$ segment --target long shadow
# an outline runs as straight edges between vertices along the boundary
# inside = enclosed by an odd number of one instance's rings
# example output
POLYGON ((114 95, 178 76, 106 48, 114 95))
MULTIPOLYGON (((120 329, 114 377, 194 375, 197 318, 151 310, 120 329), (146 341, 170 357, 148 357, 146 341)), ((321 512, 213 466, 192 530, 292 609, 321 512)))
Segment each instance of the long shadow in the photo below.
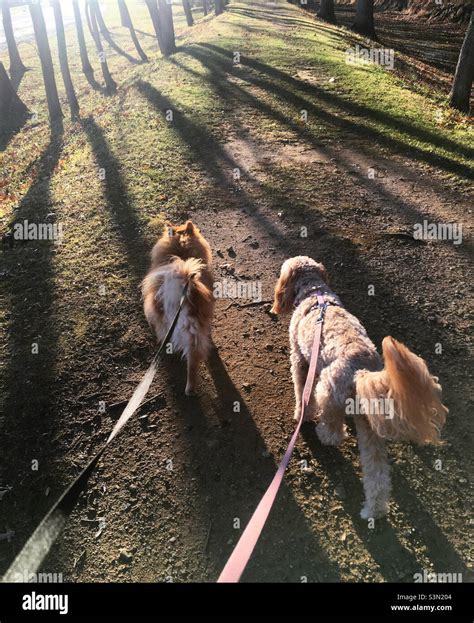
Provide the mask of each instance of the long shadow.
MULTIPOLYGON (((363 320, 376 344, 387 333, 382 310, 375 302, 367 309, 366 297, 360 294, 366 290, 364 284, 369 283, 374 284, 385 312, 393 318, 403 318, 405 326, 410 327, 410 334, 423 343, 426 332, 426 323, 418 310, 411 307, 392 289, 388 289, 388 283, 384 276, 372 272, 366 263, 362 261, 359 251, 348 241, 321 227, 321 236, 318 240, 319 256, 330 266, 343 256, 347 264, 351 266, 350 274, 341 273, 336 276, 342 287, 336 286, 343 297, 345 293, 350 294, 350 308, 363 320)), ((194 158, 200 158, 206 170, 218 184, 226 180, 225 169, 232 170, 237 164, 209 134, 177 110, 177 106, 148 83, 139 82, 136 87, 162 114, 168 107, 176 111, 175 122, 171 127, 187 144, 194 158)), ((246 212, 274 239, 274 246, 285 255, 302 254, 301 243, 283 235, 258 208, 254 197, 241 187, 240 203, 251 209, 246 212)), ((431 323, 431 340, 434 333, 443 337, 443 344, 452 341, 444 326, 431 323)), ((268 195, 266 200, 275 210, 280 207, 281 198, 268 195)), ((401 545, 396 543, 394 533, 390 532, 389 539, 392 547, 404 549, 401 545)), ((236 204, 229 191, 228 209, 236 204)), ((294 205, 294 217, 299 218, 301 211, 294 205)), ((454 353, 457 348, 466 349, 459 344, 452 348, 454 353)), ((258 193, 259 184, 252 188, 258 193)), ((308 248, 309 254, 313 254, 313 250, 308 248)))
MULTIPOLYGON (((376 29, 381 39, 388 45, 393 46, 412 58, 427 64, 436 69, 454 74, 456 64, 462 42, 463 34, 455 32, 443 32, 441 24, 433 24, 425 20, 420 22, 411 18, 395 20, 383 12, 377 11, 375 15, 376 29), (434 52, 438 52, 444 42, 449 43, 451 48, 448 52, 450 58, 432 58, 423 53, 425 46, 434 52), (453 41, 456 34, 457 46, 453 41), (420 33, 425 38, 420 41, 420 33)), ((336 16, 341 26, 350 27, 353 20, 353 12, 347 7, 343 7, 339 5, 336 9, 336 16)), ((454 31, 455 25, 447 25, 454 31)))
MULTIPOLYGON (((346 460, 338 448, 329 448, 321 445, 314 431, 314 426, 308 424, 303 427, 302 436, 333 485, 334 489, 341 484, 334 475, 337 471, 341 472, 341 479, 345 491, 349 492, 341 502, 347 513, 352 516, 354 529, 379 567, 386 581, 400 581, 400 567, 404 569, 403 576, 407 581, 413 581, 413 573, 421 571, 415 555, 400 542, 394 529, 386 518, 375 521, 375 529, 370 529, 366 521, 360 518, 360 510, 363 499, 362 478, 356 473, 351 462, 346 460)), ((466 565, 446 538, 427 511, 420 507, 419 500, 400 471, 391 466, 394 498, 399 498, 399 505, 403 509, 409 505, 417 509, 416 513, 411 513, 411 519, 428 550, 428 556, 438 572, 449 570, 455 572, 468 573, 466 565)), ((355 434, 353 429, 350 434, 355 434)))
MULTIPOLYGON (((446 34, 444 40, 450 44, 449 59, 432 58, 432 54, 437 54, 440 42, 440 36, 445 35, 438 30, 427 40, 425 47, 421 45, 419 37, 420 32, 423 27, 434 27, 426 22, 421 26, 417 25, 413 26, 407 19, 399 30, 397 26, 398 22, 379 12, 376 17, 376 28, 380 45, 382 41, 385 47, 394 47, 396 51, 400 50, 404 56, 397 55, 396 64, 396 71, 408 81, 412 81, 414 72, 419 82, 438 88, 446 93, 451 87, 452 78, 462 42, 462 36, 457 33, 446 34), (457 34, 458 44, 453 46, 453 34, 457 34), (432 53, 424 52, 424 47, 428 48, 432 53), (417 43, 410 44, 410 40, 417 43), (441 77, 438 72, 442 72, 441 77)), ((286 26, 298 26, 299 31, 304 30, 323 33, 338 41, 343 37, 347 40, 348 44, 360 44, 360 37, 353 32, 350 28, 353 21, 353 10, 338 6, 336 12, 339 27, 329 25, 319 26, 317 21, 291 17, 286 13, 280 11, 280 17, 254 8, 231 7, 230 11, 235 14, 264 22, 269 20, 276 24, 286 26)), ((306 9, 309 15, 314 16, 320 7, 301 7, 306 9)), ((238 26, 245 30, 253 30, 243 25, 238 26)))
POLYGON ((127 59, 130 63, 134 64, 139 65, 144 63, 144 61, 137 59, 121 48, 116 42, 113 38, 110 33, 102 33, 101 33, 104 38, 110 47, 116 52, 120 55, 127 59))
POLYGON ((134 271, 137 281, 142 279, 147 267, 146 245, 142 234, 140 220, 130 201, 122 175, 120 162, 112 152, 103 130, 91 116, 81 122, 84 131, 92 148, 98 167, 104 170, 104 193, 108 209, 114 226, 125 249, 127 256, 127 263, 134 271))
MULTIPOLYGON (((1 244, 2 270, 7 271, 2 286, 8 306, 7 344, 4 352, 9 357, 2 383, 4 387, 3 415, 0 421, 0 430, 2 453, 2 482, 14 485, 14 504, 6 498, 2 504, 1 531, 5 524, 16 532, 11 544, 1 543, 2 551, 8 551, 8 560, 2 560, 1 566, 10 563, 31 532, 32 523, 38 520, 50 505, 50 499, 45 496, 46 483, 55 482, 55 462, 49 458, 55 448, 54 437, 59 424, 55 403, 60 391, 55 375, 58 335, 55 319, 55 275, 53 265, 55 246, 54 240, 30 240, 21 242, 13 239, 13 245, 1 244), (34 459, 38 460, 41 469, 35 472, 31 466, 34 459)), ((51 201, 50 181, 62 153, 62 132, 57 127, 50 143, 37 162, 35 179, 13 214, 12 223, 50 223, 51 201)))
MULTIPOLYGON (((303 128, 295 121, 287 118, 284 114, 257 98, 237 84, 230 83, 228 77, 229 67, 226 60, 224 64, 212 54, 203 53, 199 50, 183 48, 182 51, 198 61, 209 70, 208 76, 203 76, 185 66, 176 59, 172 60, 175 64, 190 73, 208 81, 213 87, 217 95, 224 100, 229 99, 242 102, 264 112, 268 117, 276 120, 283 126, 287 126, 299 136, 319 150, 326 153, 329 158, 333 158, 342 166, 349 170, 351 164, 329 146, 325 146, 314 138, 310 129, 303 128)), ((411 219, 413 223, 422 221, 425 216, 419 210, 403 201, 396 195, 367 177, 362 171, 355 171, 351 169, 351 173, 356 175, 360 184, 372 193, 376 193, 386 205, 392 205, 399 212, 411 219)), ((413 176, 413 171, 397 163, 393 168, 399 174, 409 179, 413 176)), ((464 244, 456 250, 469 255, 471 251, 469 244, 464 244)), ((251 81, 247 73, 239 72, 243 80, 251 81)), ((366 149, 357 144, 357 148, 360 153, 366 153, 366 149)), ((308 108, 307 102, 301 100, 298 105, 308 108)), ((436 182, 431 180, 430 185, 431 190, 436 187, 436 182)), ((451 245, 450 240, 440 241, 445 245, 451 245)), ((289 91, 285 99, 289 99, 293 96, 289 91)), ((374 157, 372 152, 366 156, 374 157)))
MULTIPOLYGON (((322 100, 331 105, 364 119, 375 119, 384 125, 395 130, 401 130, 415 139, 455 152, 469 159, 474 159, 474 149, 462 146, 455 142, 424 129, 416 127, 400 118, 344 99, 319 87, 297 79, 276 68, 251 58, 241 56, 241 65, 249 67, 262 74, 274 78, 273 82, 258 76, 254 76, 237 69, 235 71, 237 75, 242 74, 243 79, 299 106, 304 105, 331 124, 357 136, 370 137, 379 144, 386 146, 398 153, 405 155, 409 154, 426 163, 463 175, 468 179, 472 178, 474 169, 443 156, 433 155, 419 148, 406 144, 383 133, 375 128, 338 117, 326 109, 319 107, 279 84, 282 82, 301 92, 322 100)), ((201 43, 195 45, 213 51, 232 63, 233 54, 224 48, 208 43, 201 43)), ((189 47, 182 50, 194 56, 196 48, 189 47)))
MULTIPOLYGON (((455 68, 463 35, 456 33, 459 45, 455 48, 452 44, 453 33, 445 34, 428 22, 424 22, 422 26, 417 23, 406 20, 400 21, 393 20, 383 12, 376 10, 375 20, 377 34, 380 42, 395 47, 414 60, 420 61, 440 71, 453 73, 455 68), (450 56, 448 60, 440 58, 433 59, 423 53, 423 43, 435 52, 438 51, 443 36, 445 41, 450 43, 452 48, 449 52, 450 56), (428 38, 431 30, 435 31, 433 35, 422 43, 419 37, 421 31, 428 38)), ((337 32, 339 37, 343 34, 340 28, 325 23, 324 27, 314 20, 319 9, 319 5, 308 7, 302 6, 313 19, 297 18, 288 14, 284 9, 276 7, 270 12, 264 9, 233 7, 229 7, 229 12, 244 16, 248 18, 269 21, 283 25, 295 25, 302 29, 324 32, 337 32)), ((337 26, 345 29, 344 36, 355 41, 359 41, 360 37, 352 36, 351 26, 354 20, 354 9, 337 4, 335 8, 337 21, 337 26)))
POLYGON ((399 467, 393 466, 393 495, 395 499, 399 499, 399 504, 402 508, 409 504, 413 523, 417 530, 417 536, 421 538, 426 545, 429 557, 436 571, 440 573, 448 571, 458 573, 462 573, 465 581, 472 576, 472 569, 469 569, 434 520, 431 514, 420 504, 418 496, 411 488, 399 467))
MULTIPOLYGON (((185 366, 181 360, 165 361, 161 367, 171 398, 172 408, 177 414, 176 418, 192 458, 190 462, 199 487, 198 500, 206 500, 206 510, 212 523, 212 533, 208 553, 210 566, 207 570, 205 579, 216 580, 235 544, 276 470, 276 462, 261 456, 265 443, 242 396, 215 347, 210 356, 207 367, 217 393, 217 401, 212 400, 201 377, 201 395, 191 399, 184 396, 185 366), (239 530, 234 529, 233 524, 236 517, 242 522, 239 530), (238 401, 241 412, 234 413, 233 406, 238 401), (212 442, 212 450, 208 448, 207 442, 212 442)), ((308 576, 336 582, 341 578, 337 565, 329 559, 308 525, 287 484, 282 484, 277 505, 270 516, 261 539, 243 576, 243 581, 255 582, 286 581, 290 564, 303 560, 308 576), (284 538, 286 543, 285 549, 276 548, 274 544, 284 538)))
MULTIPOLYGON (((230 182, 230 172, 239 165, 222 146, 204 129, 180 112, 174 102, 160 92, 149 83, 138 81, 136 87, 164 117, 165 110, 172 109, 174 112, 174 121, 169 127, 177 133, 188 146, 194 160, 203 162, 205 172, 209 174, 219 186, 232 190, 233 186, 230 182)), ((241 204, 254 207, 251 216, 259 222, 259 226, 266 230, 274 237, 277 248, 284 254, 299 254, 299 243, 293 244, 277 229, 273 223, 258 210, 255 204, 255 198, 246 192, 240 192, 240 201, 229 192, 229 205, 236 205, 236 200, 241 204)), ((358 252, 347 240, 342 240, 333 232, 323 227, 324 240, 329 242, 328 247, 333 243, 335 249, 343 245, 351 256, 351 265, 358 266, 368 283, 376 284, 377 291, 384 293, 384 298, 392 303, 395 299, 394 294, 378 276, 367 274, 367 266, 362 265, 358 252)), ((400 315, 411 320, 406 325, 411 327, 418 326, 420 335, 424 335, 425 325, 414 310, 408 307, 400 300, 400 315)), ((441 324, 432 323, 432 331, 443 338, 443 344, 450 344, 454 338, 444 335, 445 329, 441 324)), ((269 198, 276 209, 280 205, 285 205, 287 200, 286 196, 276 194, 274 187, 271 192, 275 195, 269 198)), ((306 214, 297 206, 293 206, 294 216, 304 221, 306 214)), ((253 183, 252 177, 242 171, 242 179, 253 183)), ((253 186, 258 195, 262 187, 258 184, 253 186)), ((224 89, 225 81, 219 80, 219 89, 224 89)), ((329 252, 335 263, 338 257, 329 252)), ((360 311, 366 314, 365 304, 360 311)), ((221 91, 221 97, 227 94, 221 91)), ((232 101, 238 101, 237 97, 232 101)))

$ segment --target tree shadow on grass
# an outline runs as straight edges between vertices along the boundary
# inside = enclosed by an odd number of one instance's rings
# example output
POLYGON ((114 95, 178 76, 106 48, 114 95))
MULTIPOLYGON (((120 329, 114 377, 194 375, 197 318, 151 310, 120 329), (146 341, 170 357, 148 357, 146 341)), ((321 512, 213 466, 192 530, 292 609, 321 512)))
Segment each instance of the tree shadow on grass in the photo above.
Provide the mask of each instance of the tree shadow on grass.
MULTIPOLYGON (((403 156, 409 155, 420 161, 472 180, 474 171, 471 167, 455 161, 450 158, 433 154, 418 147, 410 145, 390 136, 378 129, 365 124, 364 120, 375 119, 388 129, 404 132, 411 138, 458 154, 469 159, 474 159, 474 149, 462 145, 428 130, 417 127, 401 118, 345 99, 310 83, 297 79, 274 67, 251 58, 240 57, 242 68, 249 67, 260 75, 253 75, 234 67, 232 53, 224 48, 207 43, 180 49, 184 52, 198 58, 197 48, 205 48, 227 60, 227 67, 221 63, 222 70, 233 71, 244 80, 298 106, 304 106, 318 117, 330 124, 343 130, 351 135, 366 139, 370 138, 377 144, 384 146, 403 156), (357 123, 348 119, 340 118, 326 108, 321 107, 299 95, 298 91, 359 118, 357 123)), ((216 65, 220 61, 214 56, 213 61, 216 65)))
POLYGON ((82 120, 82 127, 91 146, 96 161, 99 168, 104 170, 104 194, 108 210, 111 217, 113 226, 117 233, 124 247, 127 257, 127 263, 133 270, 137 281, 142 279, 147 268, 148 258, 146 251, 147 246, 143 237, 139 218, 130 201, 126 187, 122 177, 121 166, 118 158, 114 155, 103 130, 91 116, 82 120))
MULTIPOLYGON (((287 202, 287 197, 277 192, 275 184, 271 188, 271 197, 261 184, 255 181, 249 173, 242 171, 241 178, 250 183, 251 193, 242 186, 238 197, 231 192, 236 187, 231 181, 231 172, 240 165, 212 135, 180 111, 177 104, 161 93, 149 83, 138 81, 137 88, 159 112, 164 116, 166 110, 174 110, 174 121, 169 127, 185 141, 191 153, 193 161, 201 162, 205 171, 229 198, 227 205, 244 205, 252 208, 249 213, 252 218, 256 220, 263 231, 268 231, 275 240, 276 246, 286 255, 299 254, 300 242, 295 243, 283 235, 279 230, 258 208, 255 198, 262 197, 262 193, 275 209, 287 202)), ((367 282, 375 285, 378 292, 383 292, 383 300, 394 302, 396 298, 392 290, 387 290, 387 285, 382 281, 383 277, 367 274, 367 266, 361 263, 361 258, 356 248, 349 240, 340 238, 336 233, 321 227, 322 241, 328 248, 330 256, 337 260, 337 252, 334 257, 334 249, 338 249, 342 245, 346 248, 345 252, 350 254, 352 265, 359 266, 358 274, 362 274, 367 282)), ((424 335, 425 325, 416 311, 408 307, 400 300, 400 316, 411 319, 408 325, 419 328, 420 335, 424 335)), ((305 219, 305 209, 299 209, 297 205, 293 205, 293 213, 295 217, 305 219)), ((439 335, 446 333, 444 327, 435 325, 431 329, 439 335)), ((452 340, 443 334, 443 344, 449 344, 452 340)), ((364 297, 364 304, 360 311, 367 313, 364 297)), ((229 93, 220 91, 221 96, 227 97, 229 93)), ((224 88, 222 79, 219 83, 219 89, 224 88)), ((239 101, 237 96, 233 101, 239 101)))
MULTIPOLYGON (((336 150, 329 144, 324 144, 315 138, 310 128, 299 124, 243 88, 239 85, 229 81, 229 67, 226 62, 216 61, 213 54, 209 55, 193 49, 190 56, 201 62, 210 72, 204 77, 213 87, 217 95, 224 100, 232 99, 253 107, 292 130, 299 138, 325 154, 327 158, 335 161, 349 173, 356 176, 359 184, 372 194, 375 194, 383 205, 389 205, 406 219, 410 220, 411 224, 420 223, 426 218, 426 214, 413 204, 404 200, 386 186, 371 179, 361 170, 356 170, 351 165, 352 159, 360 157, 374 158, 373 150, 369 151, 367 147, 359 142, 352 148, 355 154, 349 153, 351 147, 346 147, 340 152, 336 150)), ((392 173, 408 180, 413 179, 413 169, 406 165, 399 162, 391 164, 392 173)), ((472 250, 472 244, 468 240, 462 245, 456 246, 456 252, 470 257, 472 250)), ((428 183, 423 184, 431 191, 436 190, 441 193, 445 190, 434 180, 430 179, 428 183)), ((175 59, 173 62, 192 74, 196 73, 175 59)), ((445 246, 452 247, 452 241, 448 239, 438 241, 445 246)), ((247 73, 239 72, 243 79, 252 82, 247 73)), ((297 104, 303 107, 309 108, 308 103, 303 100, 297 104)), ((291 100, 291 92, 287 91, 286 100, 291 100)), ((424 186, 419 178, 416 182, 424 186)), ((184 49, 184 53, 188 53, 188 49, 184 49)), ((197 74, 202 79, 203 75, 197 74)), ((281 97, 285 97, 284 92, 281 97)))
POLYGON ((110 32, 104 34, 103 31, 101 34, 110 47, 119 55, 127 59, 131 63, 137 65, 144 64, 142 63, 146 62, 140 59, 137 59, 131 55, 118 45, 110 33, 110 32))
MULTIPOLYGON (((5 396, 3 415, 0 424, 0 435, 2 439, 2 480, 13 486, 15 498, 14 505, 4 501, 2 522, 16 532, 11 544, 1 543, 2 549, 8 553, 9 564, 31 532, 31 525, 50 507, 50 499, 43 495, 48 482, 55 482, 55 462, 50 459, 54 445, 55 432, 60 424, 55 416, 54 402, 59 390, 55 376, 55 367, 57 356, 58 329, 55 320, 55 277, 53 265, 55 242, 48 240, 15 241, 13 245, 1 244, 2 263, 7 275, 4 282, 5 298, 8 304, 7 351, 9 358, 4 378, 5 396), (38 460, 41 470, 33 471, 32 460, 38 460)), ((57 127, 50 142, 36 164, 36 175, 28 191, 15 211, 12 223, 55 223, 49 215, 52 210, 50 183, 62 151, 62 131, 57 127)))
MULTIPOLYGON (((229 67, 228 63, 215 58, 214 54, 203 53, 199 50, 183 48, 184 52, 199 61, 210 71, 205 77, 199 74, 176 59, 172 61, 179 67, 201 79, 206 79, 212 86, 218 96, 224 101, 231 99, 240 102, 264 113, 267 117, 275 120, 283 127, 288 127, 301 139, 326 155, 328 159, 334 160, 351 174, 356 175, 359 184, 371 193, 375 193, 384 205, 391 205, 394 209, 414 223, 421 223, 426 216, 420 210, 403 200, 387 188, 371 179, 361 171, 354 170, 351 166, 351 160, 354 156, 348 153, 348 146, 341 154, 329 145, 325 145, 314 137, 310 128, 302 126, 240 86, 229 80, 229 67)), ((392 165, 392 172, 409 180, 413 178, 413 170, 407 166, 397 162, 392 165)), ((373 158, 374 153, 358 142, 353 149, 357 150, 358 155, 373 158)), ((469 255, 471 251, 471 245, 467 243, 457 247, 457 251, 469 255)), ((442 190, 435 180, 429 180, 429 187, 431 191, 435 189, 442 190)), ((238 71, 243 80, 254 83, 248 73, 238 71)), ((292 96, 291 92, 285 90, 281 95, 282 99, 290 100, 292 96)), ((308 108, 308 102, 300 100, 297 105, 308 108)), ((451 240, 442 240, 442 244, 452 246, 451 240)))

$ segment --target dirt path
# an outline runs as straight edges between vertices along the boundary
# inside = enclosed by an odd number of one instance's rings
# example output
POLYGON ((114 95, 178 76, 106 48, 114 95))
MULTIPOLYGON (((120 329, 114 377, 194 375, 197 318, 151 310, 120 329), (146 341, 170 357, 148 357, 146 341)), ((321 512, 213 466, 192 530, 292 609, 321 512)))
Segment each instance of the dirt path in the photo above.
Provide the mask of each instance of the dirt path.
MULTIPOLYGON (((112 449, 106 454, 45 566, 72 581, 214 581, 273 475, 292 432, 293 393, 289 370, 287 319, 276 320, 268 314, 275 279, 284 258, 305 253, 325 262, 333 286, 349 309, 362 319, 377 346, 390 333, 426 359, 442 381, 450 414, 443 447, 424 449, 390 443, 394 485, 391 514, 371 529, 359 516, 363 496, 357 447, 353 433, 340 449, 321 447, 311 424, 305 426, 279 497, 244 577, 245 581, 413 581, 414 574, 426 570, 461 573, 468 582, 473 553, 469 542, 472 427, 468 391, 472 384, 467 337, 472 305, 468 289, 471 273, 468 236, 469 198, 444 176, 455 166, 450 159, 430 160, 421 149, 411 151, 364 126, 366 112, 355 107, 334 109, 321 91, 328 78, 325 67, 290 66, 291 50, 299 46, 297 21, 309 28, 325 28, 296 7, 283 3, 231 6, 226 17, 240 42, 241 66, 232 66, 233 43, 211 44, 204 29, 197 45, 185 47, 174 62, 187 89, 199 75, 222 105, 221 121, 203 130, 184 112, 189 104, 179 103, 174 133, 187 145, 197 172, 185 162, 169 188, 195 184, 189 201, 171 212, 173 220, 192 217, 213 245, 216 281, 239 280, 262 285, 262 303, 222 298, 217 303, 214 334, 216 350, 202 379, 198 398, 184 398, 184 368, 180 362, 166 361, 149 395, 157 398, 146 405, 112 449), (424 221, 464 223, 464 243, 457 246, 448 241, 414 241, 413 225, 424 221), (276 36, 271 66, 258 56, 258 38, 266 28, 276 36), (282 105, 309 110, 309 130, 294 119, 283 123, 282 105), (321 137, 310 128, 330 123, 333 132, 321 137)), ((85 317, 95 305, 107 314, 69 358, 54 365, 66 391, 56 402, 52 437, 45 446, 52 455, 46 472, 32 482, 25 467, 11 495, 15 512, 30 513, 14 523, 24 540, 49 503, 45 499, 36 507, 35 496, 49 487, 54 498, 113 422, 120 412, 97 415, 97 401, 105 396, 108 403, 128 397, 150 360, 153 345, 141 316, 140 302, 124 279, 117 287, 127 298, 109 301, 109 309, 85 290, 74 302, 85 317)), ((130 273, 135 286, 146 266, 146 242, 139 236, 139 220, 127 213, 116 218, 116 230, 122 234, 122 262, 112 263, 115 279, 130 273)), ((111 175, 104 190, 105 205, 131 206, 141 190, 111 175)), ((146 79, 137 74, 138 89, 149 114, 156 116, 168 106, 168 98, 154 89, 152 73, 146 79)), ((96 129, 93 149, 97 162, 115 163, 96 129)), ((19 538, 3 550, 3 569, 23 540, 19 538)), ((90 268, 80 267, 78 284, 94 279, 94 257, 90 268)), ((153 160, 151 148, 141 142, 142 167, 153 160)), ((25 430, 24 418, 7 430, 12 438, 25 430)), ((26 442, 41 453, 41 441, 32 431, 26 442)), ((123 132, 120 145, 133 151, 134 138, 123 132)), ((125 91, 121 105, 128 116, 134 114, 125 91)), ((13 465, 4 474, 5 482, 15 481, 13 465)), ((16 391, 28 392, 26 380, 16 391)))

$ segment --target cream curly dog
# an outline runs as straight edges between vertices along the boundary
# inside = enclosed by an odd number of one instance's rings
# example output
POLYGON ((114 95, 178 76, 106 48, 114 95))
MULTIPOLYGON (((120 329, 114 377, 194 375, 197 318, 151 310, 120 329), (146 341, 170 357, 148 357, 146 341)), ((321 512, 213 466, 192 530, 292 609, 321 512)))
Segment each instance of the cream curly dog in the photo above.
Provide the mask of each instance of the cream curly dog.
POLYGON ((316 290, 321 292, 327 305, 322 331, 321 345, 317 368, 318 379, 304 419, 320 418, 315 431, 324 445, 339 445, 346 436, 344 419, 347 414, 354 415, 362 466, 365 501, 361 514, 364 519, 380 517, 387 512, 391 486, 389 466, 384 438, 411 441, 421 444, 440 443, 439 435, 448 411, 441 402, 441 387, 430 373, 425 362, 391 337, 385 337, 382 344, 383 361, 359 320, 346 310, 338 297, 329 287, 326 271, 323 265, 306 256, 298 256, 284 262, 276 285, 272 313, 287 314, 294 308, 290 326, 291 368, 296 400, 295 420, 300 417, 301 399, 309 362, 316 321, 319 317, 316 290))

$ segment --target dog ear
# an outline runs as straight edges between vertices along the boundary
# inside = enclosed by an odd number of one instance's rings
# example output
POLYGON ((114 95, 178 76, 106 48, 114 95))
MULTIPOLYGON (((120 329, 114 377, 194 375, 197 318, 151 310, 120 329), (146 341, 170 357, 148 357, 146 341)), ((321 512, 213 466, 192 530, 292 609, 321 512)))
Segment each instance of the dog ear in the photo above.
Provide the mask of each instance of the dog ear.
POLYGON ((282 314, 289 313, 291 310, 294 302, 295 294, 296 270, 290 268, 285 273, 281 275, 276 284, 275 289, 273 306, 270 313, 277 314, 282 314))
POLYGON ((327 271, 325 267, 321 262, 320 264, 319 262, 318 267, 321 273, 321 275, 324 281, 328 286, 329 284, 329 279, 327 271))
POLYGON ((194 233, 195 229, 195 227, 192 221, 191 220, 187 220, 185 226, 186 224, 186 234, 188 234, 190 235, 194 233))

